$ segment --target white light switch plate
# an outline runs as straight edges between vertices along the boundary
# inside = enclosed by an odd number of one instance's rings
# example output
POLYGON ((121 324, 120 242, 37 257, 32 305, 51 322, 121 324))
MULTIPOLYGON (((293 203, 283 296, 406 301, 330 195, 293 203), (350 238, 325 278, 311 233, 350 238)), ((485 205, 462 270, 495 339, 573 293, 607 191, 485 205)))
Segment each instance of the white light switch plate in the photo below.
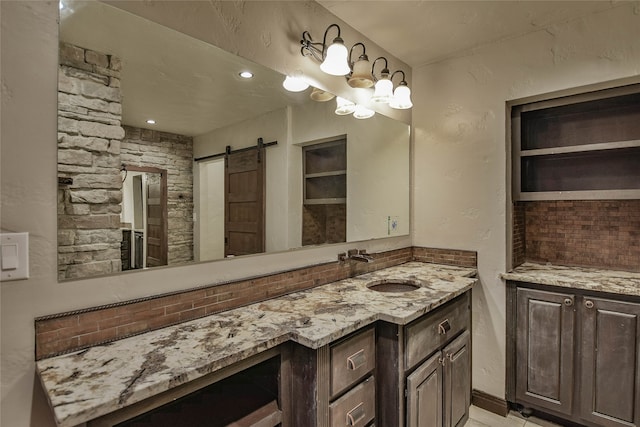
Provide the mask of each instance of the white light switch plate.
POLYGON ((25 279, 29 278, 29 264, 28 233, 6 233, 0 234, 0 266, 1 270, 0 281, 7 281, 25 279))

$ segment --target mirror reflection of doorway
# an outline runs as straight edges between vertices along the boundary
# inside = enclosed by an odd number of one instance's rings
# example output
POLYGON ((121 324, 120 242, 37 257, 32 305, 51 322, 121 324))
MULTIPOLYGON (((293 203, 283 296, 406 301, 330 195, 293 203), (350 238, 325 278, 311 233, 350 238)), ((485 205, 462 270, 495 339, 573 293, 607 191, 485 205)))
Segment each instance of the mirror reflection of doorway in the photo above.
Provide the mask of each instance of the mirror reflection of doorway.
POLYGON ((150 167, 136 167, 127 165, 122 168, 126 173, 123 182, 123 193, 121 217, 123 237, 121 248, 122 270, 138 269, 164 265, 167 265, 168 253, 167 196, 167 174, 166 170, 150 167))
POLYGON ((201 261, 219 259, 224 257, 224 193, 225 161, 222 156, 215 159, 196 163, 197 167, 197 185, 199 189, 196 201, 198 214, 196 223, 198 239, 196 241, 196 260, 201 261))

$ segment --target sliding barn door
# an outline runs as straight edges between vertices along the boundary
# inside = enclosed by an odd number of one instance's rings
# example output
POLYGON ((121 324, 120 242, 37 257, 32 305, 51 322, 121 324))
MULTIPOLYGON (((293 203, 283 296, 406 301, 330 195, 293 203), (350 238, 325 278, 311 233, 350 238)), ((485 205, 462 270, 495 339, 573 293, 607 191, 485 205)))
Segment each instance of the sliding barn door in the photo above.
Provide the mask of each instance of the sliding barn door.
POLYGON ((234 153, 227 154, 225 172, 225 256, 234 256, 265 252, 265 157, 264 148, 256 148, 234 153))

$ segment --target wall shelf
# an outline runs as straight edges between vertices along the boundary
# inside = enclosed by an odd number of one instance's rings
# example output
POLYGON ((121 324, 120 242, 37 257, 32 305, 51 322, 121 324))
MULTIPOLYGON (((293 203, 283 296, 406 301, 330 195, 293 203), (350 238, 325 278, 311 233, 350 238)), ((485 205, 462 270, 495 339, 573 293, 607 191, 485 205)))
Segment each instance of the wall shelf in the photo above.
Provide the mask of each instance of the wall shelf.
POLYGON ((304 180, 304 204, 333 204, 346 203, 347 162, 346 157, 346 137, 340 137, 332 142, 310 145, 303 148, 304 180))
POLYGON ((640 197, 640 84, 593 93, 586 102, 583 97, 567 97, 536 103, 517 106, 512 109, 512 179, 513 197, 515 201, 558 200, 636 199, 640 197))

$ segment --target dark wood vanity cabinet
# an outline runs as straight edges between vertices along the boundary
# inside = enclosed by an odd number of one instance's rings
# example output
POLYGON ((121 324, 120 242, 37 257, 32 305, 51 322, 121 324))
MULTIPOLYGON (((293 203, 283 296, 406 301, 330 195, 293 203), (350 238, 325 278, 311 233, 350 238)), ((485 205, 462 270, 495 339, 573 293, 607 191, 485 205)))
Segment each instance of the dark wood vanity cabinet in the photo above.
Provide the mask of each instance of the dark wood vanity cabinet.
POLYGON ((467 422, 470 403, 470 331, 465 331, 450 344, 423 363, 406 380, 407 398, 407 427, 461 427, 467 422))
POLYGON ((375 332, 374 327, 368 327, 334 343, 327 345, 315 350, 294 344, 292 355, 291 396, 292 426, 337 427, 349 426, 360 427, 370 426, 374 420, 376 411, 376 382, 374 374, 376 365, 375 332))
POLYGON ((511 282, 509 291, 511 308, 508 323, 513 325, 507 333, 511 349, 511 361, 508 365, 508 399, 524 407, 544 412, 578 423, 594 426, 618 427, 640 426, 640 304, 611 297, 602 297, 595 293, 569 292, 530 288, 511 282))
POLYGON ((516 326, 517 330, 516 347, 517 368, 516 381, 516 395, 518 402, 530 404, 564 414, 571 414, 573 407, 574 364, 575 356, 575 295, 520 288, 517 291, 517 313, 516 326))
POLYGON ((449 303, 404 326, 381 322, 378 326, 378 380, 380 385, 378 395, 378 416, 380 425, 389 426, 426 427, 462 427, 468 420, 471 392, 470 292, 467 292, 449 303))

